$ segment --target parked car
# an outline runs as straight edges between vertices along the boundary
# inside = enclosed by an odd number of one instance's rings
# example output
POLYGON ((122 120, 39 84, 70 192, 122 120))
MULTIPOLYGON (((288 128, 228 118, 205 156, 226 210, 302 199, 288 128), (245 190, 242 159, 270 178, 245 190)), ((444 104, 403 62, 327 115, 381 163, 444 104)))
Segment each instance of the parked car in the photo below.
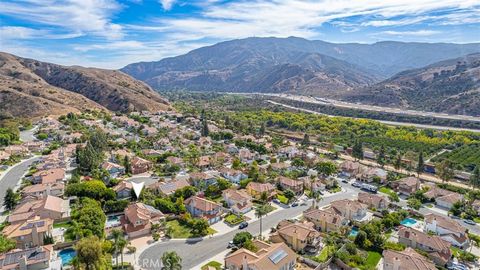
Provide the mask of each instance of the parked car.
POLYGON ((234 241, 230 241, 227 246, 227 248, 236 248, 236 245, 232 242, 234 241))
POLYGON ((360 187, 363 185, 361 184, 363 183, 359 182, 356 181, 352 183, 352 186, 355 187, 360 187))
POLYGON ((293 202, 291 206, 293 207, 297 207, 299 205, 298 202, 294 202, 294 204, 293 202))
POLYGON ((273 202, 278 204, 279 203, 281 202, 277 199, 273 199, 273 202))
POLYGON ((243 229, 247 227, 248 227, 248 222, 245 221, 241 223, 240 222, 239 229, 243 229))
POLYGON ((464 219, 464 221, 463 219, 464 223, 471 225, 476 225, 475 221, 468 219, 464 219))

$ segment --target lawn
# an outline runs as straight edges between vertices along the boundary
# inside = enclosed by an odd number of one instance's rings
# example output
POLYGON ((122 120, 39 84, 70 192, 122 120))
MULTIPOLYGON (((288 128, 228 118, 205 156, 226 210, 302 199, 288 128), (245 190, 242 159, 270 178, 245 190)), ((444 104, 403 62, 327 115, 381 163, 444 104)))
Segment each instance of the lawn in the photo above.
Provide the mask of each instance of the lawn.
POLYGON ((380 253, 373 251, 368 251, 368 257, 367 257, 364 265, 360 266, 359 265, 359 269, 364 270, 376 269, 376 267, 380 260, 382 256, 380 253))
POLYGON ((277 193, 277 198, 280 202, 284 204, 288 204, 288 200, 289 202, 288 197, 287 199, 284 195, 278 194, 277 193))
POLYGON ((202 270, 204 270, 208 269, 208 266, 214 267, 215 269, 220 270, 222 269, 222 264, 220 262, 214 261, 212 261, 208 263, 201 267, 202 270))
POLYGON ((244 217, 235 215, 236 214, 228 214, 224 219, 225 222, 231 225, 236 225, 244 221, 244 217))
POLYGON ((387 187, 380 187, 378 191, 385 194, 390 195, 393 193, 394 194, 396 193, 391 189, 387 187))
MULTIPOLYGON (((198 236, 192 234, 191 229, 187 226, 180 224, 178 220, 167 221, 166 227, 170 237, 173 238, 189 238, 196 237, 198 236)), ((213 228, 209 228, 208 230, 208 234, 213 234, 217 232, 213 228)))
POLYGON ((319 255, 313 258, 313 260, 319 262, 323 262, 327 261, 330 256, 335 252, 335 247, 333 246, 325 246, 322 250, 319 255))

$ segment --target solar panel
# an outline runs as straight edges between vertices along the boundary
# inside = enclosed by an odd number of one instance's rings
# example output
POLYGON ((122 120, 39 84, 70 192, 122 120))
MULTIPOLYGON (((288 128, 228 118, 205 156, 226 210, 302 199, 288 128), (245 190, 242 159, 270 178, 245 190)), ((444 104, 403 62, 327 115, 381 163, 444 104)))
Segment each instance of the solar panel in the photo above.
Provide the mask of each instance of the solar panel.
POLYGON ((276 264, 288 255, 283 249, 282 249, 275 251, 271 256, 270 254, 269 259, 275 264, 276 264))

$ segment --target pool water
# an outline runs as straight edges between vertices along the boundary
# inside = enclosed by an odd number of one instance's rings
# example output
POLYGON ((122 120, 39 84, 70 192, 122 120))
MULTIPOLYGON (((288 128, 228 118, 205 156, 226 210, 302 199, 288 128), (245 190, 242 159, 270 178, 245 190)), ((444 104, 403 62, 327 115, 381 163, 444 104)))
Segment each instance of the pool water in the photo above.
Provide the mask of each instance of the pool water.
POLYGON ((121 225, 120 220, 120 216, 116 215, 117 216, 108 216, 105 224, 107 228, 117 227, 117 226, 121 225))
POLYGON ((65 249, 60 251, 59 254, 60 259, 61 257, 62 262, 62 266, 68 265, 76 255, 76 253, 74 249, 68 248, 70 249, 65 249))
POLYGON ((411 227, 415 225, 418 222, 414 219, 410 218, 405 218, 405 219, 401 221, 401 224, 407 227, 411 227))
POLYGON ((356 237, 356 236, 358 233, 358 228, 354 227, 353 227, 349 234, 349 237, 356 237))

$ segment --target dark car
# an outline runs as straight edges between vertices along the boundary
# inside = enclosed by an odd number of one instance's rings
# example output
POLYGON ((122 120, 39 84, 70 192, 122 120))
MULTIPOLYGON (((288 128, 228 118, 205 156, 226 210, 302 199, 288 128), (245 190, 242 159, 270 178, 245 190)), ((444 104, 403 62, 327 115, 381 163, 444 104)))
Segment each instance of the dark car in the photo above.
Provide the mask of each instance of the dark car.
POLYGON ((227 246, 227 248, 236 248, 236 245, 232 242, 234 241, 230 241, 227 246))
POLYGON ((462 220, 464 221, 464 223, 471 225, 476 225, 476 224, 473 220, 467 219, 462 220))
POLYGON ((297 207, 299 205, 298 202, 294 202, 294 204, 293 202, 291 206, 293 207, 297 207))
POLYGON ((239 229, 243 229, 247 227, 248 227, 248 222, 245 221, 241 223, 240 222, 239 229))

